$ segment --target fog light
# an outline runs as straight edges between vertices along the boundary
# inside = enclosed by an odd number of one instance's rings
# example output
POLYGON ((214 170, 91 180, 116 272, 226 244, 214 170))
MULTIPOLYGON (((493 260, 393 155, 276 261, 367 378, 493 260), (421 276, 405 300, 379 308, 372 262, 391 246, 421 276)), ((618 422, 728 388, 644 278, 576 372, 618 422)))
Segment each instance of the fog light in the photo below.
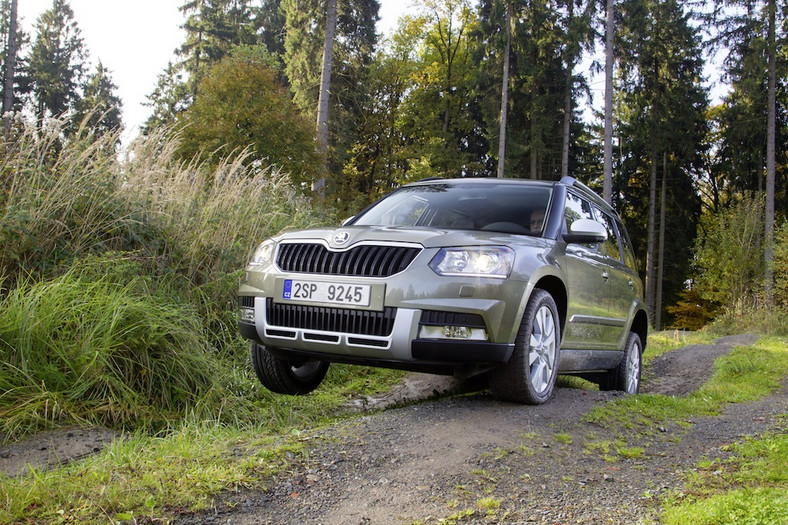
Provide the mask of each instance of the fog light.
POLYGON ((253 308, 239 308, 239 319, 245 322, 254 323, 254 319, 255 317, 253 308))
POLYGON ((426 339, 440 339, 463 340, 486 341, 487 335, 485 329, 463 326, 445 325, 447 326, 422 325, 420 333, 420 337, 426 339))
POLYGON ((466 339, 470 338, 471 334, 471 329, 467 327, 457 326, 443 326, 444 337, 452 339, 466 339))

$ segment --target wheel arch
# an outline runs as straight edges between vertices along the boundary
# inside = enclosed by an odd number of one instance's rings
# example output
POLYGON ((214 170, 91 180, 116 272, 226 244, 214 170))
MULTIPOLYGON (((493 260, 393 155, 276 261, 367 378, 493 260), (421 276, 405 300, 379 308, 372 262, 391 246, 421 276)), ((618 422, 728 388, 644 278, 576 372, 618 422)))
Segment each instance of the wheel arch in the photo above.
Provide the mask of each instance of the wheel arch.
POLYGON ((645 351, 647 343, 648 325, 648 316, 644 310, 640 309, 636 313, 629 331, 636 333, 640 338, 643 352, 645 351))
POLYGON ((558 310, 560 325, 560 334, 562 338, 565 328, 566 319, 568 304, 568 298, 566 288, 564 282, 558 277, 554 275, 547 275, 540 278, 536 283, 534 287, 547 291, 552 297, 558 310))

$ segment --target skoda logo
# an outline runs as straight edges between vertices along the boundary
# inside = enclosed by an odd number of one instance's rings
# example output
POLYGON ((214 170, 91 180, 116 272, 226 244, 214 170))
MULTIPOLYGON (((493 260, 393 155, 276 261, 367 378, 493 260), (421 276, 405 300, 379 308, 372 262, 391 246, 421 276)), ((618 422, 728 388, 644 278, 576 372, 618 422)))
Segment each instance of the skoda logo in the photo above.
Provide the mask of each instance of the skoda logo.
POLYGON ((345 243, 350 239, 350 235, 349 233, 345 231, 341 231, 341 232, 336 233, 333 239, 334 243, 338 245, 341 245, 345 243))

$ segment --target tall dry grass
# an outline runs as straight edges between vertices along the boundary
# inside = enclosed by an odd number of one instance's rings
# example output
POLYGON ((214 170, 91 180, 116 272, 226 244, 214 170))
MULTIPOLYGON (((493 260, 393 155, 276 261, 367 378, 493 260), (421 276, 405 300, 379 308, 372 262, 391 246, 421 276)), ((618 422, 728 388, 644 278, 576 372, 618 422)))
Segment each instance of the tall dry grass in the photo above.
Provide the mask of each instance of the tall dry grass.
POLYGON ((121 159, 115 152, 116 135, 95 136, 87 129, 66 140, 61 133, 61 121, 42 130, 32 126, 22 128, 15 142, 4 144, 0 161, 0 390, 0 433, 9 438, 61 420, 89 420, 119 425, 223 409, 222 378, 236 376, 240 342, 235 329, 235 299, 239 273, 258 242, 286 227, 301 227, 324 220, 283 174, 248 163, 244 152, 209 170, 203 165, 176 161, 177 138, 164 131, 136 140, 121 159))
POLYGON ((0 274, 7 277, 27 274, 47 276, 64 262, 86 255, 111 251, 136 251, 147 257, 162 258, 162 265, 196 283, 203 283, 240 268, 257 242, 287 226, 297 227, 321 221, 308 201, 294 189, 285 175, 264 167, 245 167, 246 154, 242 153, 226 160, 210 172, 197 163, 185 164, 176 160, 177 138, 163 130, 133 143, 122 161, 113 150, 118 136, 106 135, 93 140, 88 132, 62 143, 59 125, 51 125, 42 131, 33 126, 25 127, 16 142, 7 146, 0 162, 0 244, 4 247, 0 256, 0 274))

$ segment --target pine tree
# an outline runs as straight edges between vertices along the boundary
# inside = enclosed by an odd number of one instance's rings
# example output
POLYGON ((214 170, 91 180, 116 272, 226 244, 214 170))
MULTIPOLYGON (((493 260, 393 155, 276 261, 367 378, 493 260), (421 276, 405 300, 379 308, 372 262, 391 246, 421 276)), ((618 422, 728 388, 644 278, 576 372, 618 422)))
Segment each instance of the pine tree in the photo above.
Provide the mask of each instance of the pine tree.
POLYGON ((82 126, 90 130, 97 136, 118 131, 122 126, 122 102, 116 94, 117 87, 112 81, 110 73, 99 60, 94 72, 89 75, 83 87, 82 97, 75 104, 72 120, 74 128, 82 126))
POLYGON ((13 109, 15 97, 14 90, 14 84, 19 45, 17 16, 18 6, 18 0, 4 1, 0 5, 0 15, 2 22, 1 30, 3 38, 2 60, 3 74, 3 96, 2 100, 3 134, 8 137, 11 127, 11 118, 9 114, 13 109))
POLYGON ((785 155, 786 118, 785 79, 786 68, 784 61, 777 58, 785 53, 785 9, 773 0, 752 1, 732 0, 724 3, 729 7, 718 22, 721 33, 719 39, 731 52, 725 64, 732 88, 720 111, 721 145, 716 165, 718 176, 727 181, 731 189, 758 191, 765 192, 766 205, 764 235, 764 296, 767 303, 772 303, 774 282, 772 271, 775 216, 788 213, 788 185, 783 177, 780 185, 777 161, 785 155))
POLYGON ((705 90, 701 85, 703 63, 700 52, 700 39, 689 18, 676 0, 630 0, 619 4, 621 18, 619 43, 621 80, 624 89, 618 113, 622 115, 621 136, 626 138, 620 149, 624 157, 614 184, 614 202, 628 220, 627 226, 641 252, 646 254, 646 296, 652 320, 658 320, 663 308, 658 299, 661 295, 669 303, 674 301, 684 286, 692 254, 688 251, 693 242, 700 211, 700 202, 694 183, 700 170, 707 133, 705 117, 708 102, 705 90), (664 249, 658 249, 659 231, 670 231, 670 237, 664 237, 664 249), (643 210, 649 210, 647 223, 643 221, 643 210), (661 271, 666 277, 664 282, 657 277, 661 271), (624 195, 624 202, 619 202, 615 195, 624 195), (666 219, 658 222, 658 215, 666 219))
POLYGON ((53 0, 52 7, 40 16, 36 25, 37 36, 32 46, 29 59, 28 73, 32 88, 34 111, 40 123, 48 116, 58 116, 70 110, 79 97, 79 89, 84 72, 87 53, 84 47, 81 32, 74 18, 74 14, 66 0, 53 0))
MULTIPOLYGON (((342 176, 342 170, 357 139, 358 122, 363 118, 362 109, 366 105, 369 94, 366 86, 373 55, 377 41, 375 26, 378 16, 379 4, 377 0, 336 0, 336 36, 334 42, 327 127, 328 192, 332 191, 333 180, 339 180, 342 176)), ((316 122, 323 51, 325 46, 326 0, 283 0, 281 6, 285 15, 286 25, 284 68, 293 98, 302 113, 316 122)))
POLYGON ((186 32, 186 39, 179 49, 178 54, 183 58, 182 65, 188 76, 189 90, 194 97, 197 93, 197 86, 206 70, 226 56, 234 46, 255 44, 256 38, 249 0, 188 0, 179 8, 186 18, 183 28, 186 32))

